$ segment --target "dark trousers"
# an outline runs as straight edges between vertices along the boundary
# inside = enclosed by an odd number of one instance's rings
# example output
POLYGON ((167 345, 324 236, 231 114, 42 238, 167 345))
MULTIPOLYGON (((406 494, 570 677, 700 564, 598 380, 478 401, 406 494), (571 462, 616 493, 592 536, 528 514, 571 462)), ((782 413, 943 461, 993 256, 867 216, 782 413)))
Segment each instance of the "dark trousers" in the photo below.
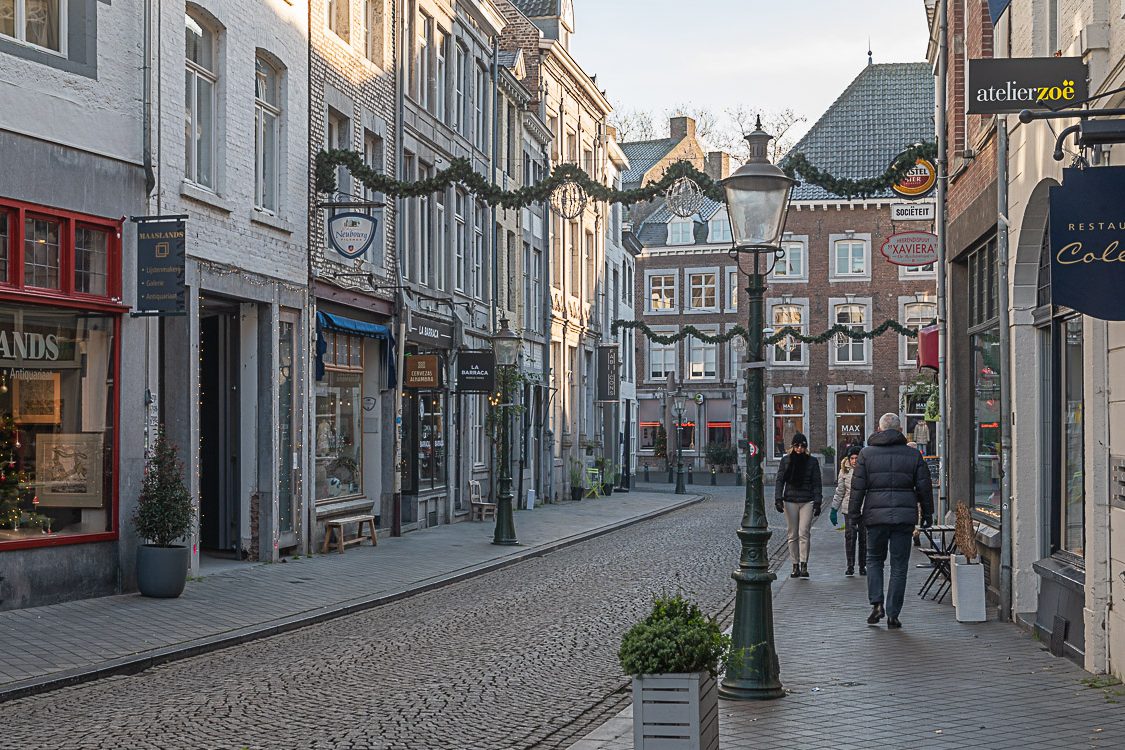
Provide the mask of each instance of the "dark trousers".
POLYGON ((845 515, 845 543, 847 566, 850 570, 855 567, 857 541, 858 541, 860 568, 866 567, 867 548, 867 533, 866 528, 861 521, 854 521, 849 517, 845 515))
POLYGON ((868 542, 867 558, 869 603, 873 604, 884 603, 884 566, 889 550, 891 568, 885 603, 885 609, 888 617, 897 618, 901 611, 904 599, 910 558, 913 524, 897 525, 872 525, 867 527, 868 542))

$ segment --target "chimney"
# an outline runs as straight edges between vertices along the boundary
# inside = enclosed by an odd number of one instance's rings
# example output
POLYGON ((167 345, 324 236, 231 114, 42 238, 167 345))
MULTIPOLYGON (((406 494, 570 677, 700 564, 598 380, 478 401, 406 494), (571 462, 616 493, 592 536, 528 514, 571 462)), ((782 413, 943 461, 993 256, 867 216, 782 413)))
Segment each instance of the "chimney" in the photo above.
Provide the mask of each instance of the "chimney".
POLYGON ((606 129, 607 135, 610 140, 617 141, 618 139, 618 132, 616 127, 607 124, 606 129))
POLYGON ((724 179, 729 176, 731 172, 730 163, 730 154, 720 151, 718 152, 709 152, 706 156, 704 172, 714 180, 719 180, 724 179))
POLYGON ((679 116, 670 118, 670 137, 678 141, 682 140, 685 138, 695 139, 696 135, 696 122, 693 118, 685 116, 679 116))

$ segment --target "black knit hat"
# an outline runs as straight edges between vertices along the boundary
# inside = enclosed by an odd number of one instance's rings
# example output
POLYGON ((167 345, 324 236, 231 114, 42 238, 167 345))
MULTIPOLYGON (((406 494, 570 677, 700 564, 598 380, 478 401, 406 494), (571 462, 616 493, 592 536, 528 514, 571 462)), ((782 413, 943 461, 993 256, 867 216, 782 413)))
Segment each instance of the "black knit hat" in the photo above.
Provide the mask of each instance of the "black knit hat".
POLYGON ((846 458, 857 454, 857 456, 861 453, 862 449, 862 445, 852 445, 847 449, 846 458))
POLYGON ((805 435, 800 432, 796 432, 791 441, 791 446, 802 445, 806 447, 808 446, 808 441, 805 435))

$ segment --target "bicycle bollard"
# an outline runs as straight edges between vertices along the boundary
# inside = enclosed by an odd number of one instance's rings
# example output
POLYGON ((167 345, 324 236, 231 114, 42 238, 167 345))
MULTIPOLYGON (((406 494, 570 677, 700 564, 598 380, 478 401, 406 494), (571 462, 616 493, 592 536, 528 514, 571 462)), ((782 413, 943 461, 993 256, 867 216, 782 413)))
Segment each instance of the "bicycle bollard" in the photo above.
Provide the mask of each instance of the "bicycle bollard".
POLYGON ((650 468, 648 464, 645 464, 643 468, 644 468, 644 481, 649 484, 650 481, 650 468))
POLYGON ((687 484, 694 484, 693 473, 693 465, 689 464, 687 471, 687 484))
POLYGON ((711 479, 710 483, 713 487, 717 485, 717 478, 715 466, 711 466, 711 479))

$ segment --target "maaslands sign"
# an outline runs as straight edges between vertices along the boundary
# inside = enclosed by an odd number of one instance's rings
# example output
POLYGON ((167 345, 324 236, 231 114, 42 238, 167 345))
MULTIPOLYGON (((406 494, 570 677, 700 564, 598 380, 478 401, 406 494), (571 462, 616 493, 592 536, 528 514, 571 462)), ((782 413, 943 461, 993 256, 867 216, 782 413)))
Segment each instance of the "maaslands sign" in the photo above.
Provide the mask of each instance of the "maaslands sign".
POLYGON ((969 60, 968 114, 1013 114, 1025 110, 1061 109, 1085 100, 1088 96, 1088 68, 1081 58, 1067 57, 1053 58, 1006 58, 969 60))
POLYGON ((913 267, 925 266, 936 262, 938 258, 938 239, 936 235, 926 232, 905 232, 892 235, 886 239, 879 251, 894 265, 913 267))

